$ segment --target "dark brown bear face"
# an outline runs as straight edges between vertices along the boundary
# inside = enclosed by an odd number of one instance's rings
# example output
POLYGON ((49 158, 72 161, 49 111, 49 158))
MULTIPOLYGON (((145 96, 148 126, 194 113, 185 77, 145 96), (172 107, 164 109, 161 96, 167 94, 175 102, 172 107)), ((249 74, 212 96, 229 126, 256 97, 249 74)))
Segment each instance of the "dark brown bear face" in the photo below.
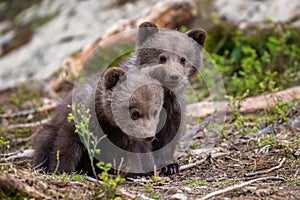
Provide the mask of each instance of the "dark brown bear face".
POLYGON ((103 91, 106 97, 105 104, 105 109, 106 117, 110 119, 113 125, 118 126, 125 134, 134 139, 140 141, 152 141, 155 137, 155 136, 159 122, 159 117, 162 109, 164 94, 163 88, 158 81, 152 79, 148 76, 137 71, 130 71, 126 73, 120 68, 111 68, 104 73, 103 78, 104 87, 103 91))
POLYGON ((163 90, 161 86, 156 84, 145 84, 137 89, 130 98, 129 103, 129 111, 130 117, 132 121, 132 127, 130 127, 130 131, 135 132, 140 132, 141 138, 137 135, 131 134, 131 136, 136 138, 142 141, 153 141, 154 137, 158 130, 157 129, 159 121, 159 117, 162 109, 163 101, 163 90))
POLYGON ((159 30, 156 25, 150 22, 145 22, 140 25, 138 34, 137 43, 138 47, 136 53, 138 67, 141 68, 147 67, 153 65, 159 65, 164 66, 165 73, 159 77, 165 76, 163 81, 159 79, 162 83, 168 87, 172 88, 179 84, 184 80, 192 77, 197 72, 197 68, 201 67, 202 63, 203 46, 206 39, 206 32, 201 29, 197 29, 189 31, 185 34, 176 31, 166 30, 165 29, 159 30))

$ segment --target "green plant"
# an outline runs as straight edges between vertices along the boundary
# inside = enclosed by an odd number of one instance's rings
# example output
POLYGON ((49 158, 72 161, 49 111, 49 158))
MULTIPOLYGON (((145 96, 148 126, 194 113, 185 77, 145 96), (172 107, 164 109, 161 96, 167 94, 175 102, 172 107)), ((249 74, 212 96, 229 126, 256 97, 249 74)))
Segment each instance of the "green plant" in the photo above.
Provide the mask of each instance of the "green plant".
POLYGON ((154 191, 153 187, 150 187, 152 186, 148 183, 150 182, 146 182, 145 186, 144 186, 146 190, 146 191, 150 193, 154 191))
MULTIPOLYGON (((278 29, 275 26, 269 29, 257 30, 251 32, 248 30, 239 30, 233 26, 221 24, 217 24, 208 31, 207 41, 205 46, 220 73, 222 74, 222 79, 224 83, 227 94, 231 96, 239 96, 243 95, 249 89, 249 96, 259 95, 260 93, 272 92, 283 89, 300 84, 300 72, 299 68, 300 60, 299 56, 300 52, 300 44, 299 40, 300 30, 283 26, 278 29)), ((209 93, 207 91, 206 84, 201 76, 197 76, 193 84, 194 89, 201 92, 200 96, 198 100, 208 97, 209 93)), ((204 76, 209 78, 209 72, 204 76)))
POLYGON ((68 121, 74 121, 75 125, 75 132, 78 133, 82 140, 88 152, 89 157, 91 166, 92 166, 93 174, 97 177, 94 164, 94 157, 95 155, 100 153, 100 149, 97 149, 97 145, 101 139, 102 138, 97 138, 89 129, 89 124, 91 116, 89 112, 89 109, 84 108, 79 104, 77 105, 73 104, 68 106, 72 109, 72 111, 68 116, 68 121))
POLYGON ((288 179, 287 181, 291 183, 296 187, 300 187, 300 177, 298 176, 296 176, 296 177, 288 179))
MULTIPOLYGON (((100 153, 100 149, 97 149, 97 145, 101 139, 96 137, 89 129, 89 125, 91 116, 88 109, 84 108, 79 104, 73 104, 69 106, 73 112, 68 114, 68 121, 74 121, 75 125, 75 132, 79 134, 88 152, 93 172, 96 178, 98 177, 95 170, 94 161, 94 156, 100 153)), ((110 162, 106 164, 102 162, 99 162, 95 165, 102 170, 100 177, 102 180, 101 184, 104 188, 104 199, 119 199, 115 198, 116 192, 118 188, 119 183, 126 180, 119 175, 115 178, 108 174, 112 166, 110 162)))
POLYGON ((72 176, 72 180, 82 182, 85 180, 84 176, 83 176, 79 174, 75 174, 72 176))
POLYGON ((244 117, 241 113, 240 108, 241 110, 241 101, 247 97, 249 93, 249 90, 248 90, 241 96, 235 96, 237 97, 230 96, 226 96, 226 97, 229 101, 230 108, 232 109, 232 114, 234 118, 234 122, 232 125, 234 129, 243 134, 244 134, 245 121, 244 117))
POLYGON ((149 197, 156 200, 162 199, 161 195, 159 194, 153 194, 149 197))
POLYGON ((60 156, 60 152, 58 149, 56 152, 56 157, 57 163, 54 171, 53 174, 56 174, 58 170, 60 163, 60 158, 59 154, 60 156))
POLYGON ((182 26, 181 26, 179 30, 182 32, 186 32, 190 29, 186 26, 184 25, 182 26))
POLYGON ((186 180, 184 182, 187 184, 191 185, 200 186, 204 186, 208 184, 205 179, 201 178, 196 179, 186 180))
POLYGON ((8 150, 10 149, 10 141, 5 139, 3 136, 0 136, 0 145, 2 153, 3 154, 8 150))
POLYGON ((104 164, 106 163, 102 162, 99 162, 95 165, 102 170, 102 173, 100 175, 101 181, 102 179, 102 184, 104 188, 104 195, 103 199, 116 199, 115 197, 118 186, 121 182, 125 181, 126 180, 119 175, 118 174, 115 178, 110 175, 109 172, 110 171, 112 166, 111 163, 104 164))

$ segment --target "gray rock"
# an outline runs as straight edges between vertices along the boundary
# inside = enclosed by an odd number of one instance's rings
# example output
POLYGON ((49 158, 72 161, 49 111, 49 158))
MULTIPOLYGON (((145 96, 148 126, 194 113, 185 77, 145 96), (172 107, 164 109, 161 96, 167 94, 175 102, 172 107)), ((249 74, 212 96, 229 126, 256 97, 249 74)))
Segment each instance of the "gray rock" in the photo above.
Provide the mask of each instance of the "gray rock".
MULTIPOLYGON (((159 0, 141 0, 134 3, 128 3, 120 7, 117 6, 118 0, 104 1, 90 1, 70 0, 66 1, 56 0, 45 0, 40 4, 36 5, 20 13, 16 19, 21 24, 29 23, 33 18, 46 16, 57 13, 57 16, 45 25, 36 29, 32 40, 21 48, 17 49, 0 59, 0 90, 13 86, 18 83, 30 80, 40 80, 48 78, 60 67, 62 60, 70 54, 95 41, 110 27, 121 19, 133 19, 143 15, 159 0)), ((0 41, 5 39, 6 36, 0 39, 0 41)))
POLYGON ((187 196, 183 194, 178 193, 173 195, 172 195, 170 199, 175 200, 188 200, 188 197, 187 196))
POLYGON ((298 17, 298 23, 300 20, 300 0, 288 0, 290 1, 282 0, 245 0, 241 1, 235 0, 215 0, 215 5, 217 9, 217 14, 221 17, 227 20, 238 24, 242 22, 260 23, 265 21, 269 18, 276 22, 291 22, 298 17))

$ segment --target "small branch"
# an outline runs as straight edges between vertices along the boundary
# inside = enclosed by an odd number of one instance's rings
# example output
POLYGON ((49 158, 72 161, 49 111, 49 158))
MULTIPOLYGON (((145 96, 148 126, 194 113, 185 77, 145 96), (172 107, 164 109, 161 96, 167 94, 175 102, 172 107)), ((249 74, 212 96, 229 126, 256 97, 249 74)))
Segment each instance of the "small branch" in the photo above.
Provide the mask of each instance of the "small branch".
POLYGON ((1 161, 4 160, 4 161, 8 161, 16 159, 25 158, 32 158, 34 156, 35 150, 33 149, 26 149, 28 150, 20 151, 8 154, 4 154, 0 155, 1 156, 5 157, 3 158, 5 159, 1 159, 1 161))
POLYGON ((281 168, 284 163, 286 160, 286 158, 283 158, 279 164, 279 165, 276 166, 272 168, 264 170, 258 171, 252 173, 248 173, 244 174, 244 176, 249 177, 259 175, 266 174, 281 168))
POLYGON ((10 114, 6 113, 0 115, 0 118, 12 118, 25 116, 36 113, 37 112, 44 112, 52 110, 57 107, 57 103, 55 102, 51 102, 53 103, 47 104, 39 108, 35 109, 26 110, 13 113, 10 114))
POLYGON ((90 177, 91 176, 87 176, 84 178, 92 182, 99 184, 103 184, 103 182, 94 178, 90 177))
POLYGON ((35 128, 47 123, 48 121, 49 123, 50 119, 43 119, 43 120, 35 122, 30 123, 16 124, 11 125, 6 128, 8 130, 22 128, 35 128))
POLYGON ((283 181, 286 179, 279 177, 262 177, 260 178, 255 179, 245 182, 244 182, 240 184, 235 185, 219 190, 215 191, 204 196, 198 199, 199 200, 205 200, 210 198, 214 196, 215 196, 228 192, 238 189, 239 189, 243 187, 259 181, 272 180, 278 180, 283 181))
POLYGON ((183 137, 182 138, 181 140, 184 141, 194 138, 192 137, 197 134, 199 132, 203 130, 208 126, 213 119, 215 119, 216 115, 216 111, 213 113, 208 117, 201 123, 198 124, 191 132, 187 134, 183 137))
POLYGON ((266 127, 254 133, 253 133, 245 136, 243 137, 248 139, 257 137, 261 135, 266 135, 272 133, 274 130, 274 126, 272 125, 270 125, 266 127))
MULTIPOLYGON (((245 136, 243 137, 248 139, 251 138, 259 137, 257 136, 271 134, 275 130, 283 126, 284 125, 280 125, 272 124, 254 133, 245 136)), ((300 125, 299 120, 300 122, 300 118, 298 117, 290 119, 289 119, 287 123, 288 124, 290 125, 293 130, 297 130, 298 127, 296 126, 300 125)))
POLYGON ((181 171, 192 168, 205 162, 207 158, 207 157, 204 158, 196 162, 184 165, 179 167, 179 171, 181 171))

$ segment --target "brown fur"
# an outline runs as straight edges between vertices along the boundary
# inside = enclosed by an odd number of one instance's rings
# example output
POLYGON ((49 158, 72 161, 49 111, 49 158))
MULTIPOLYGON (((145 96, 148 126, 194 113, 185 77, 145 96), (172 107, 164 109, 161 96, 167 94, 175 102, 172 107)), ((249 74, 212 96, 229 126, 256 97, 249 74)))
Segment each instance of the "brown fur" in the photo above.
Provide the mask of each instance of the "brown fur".
POLYGON ((201 67, 202 63, 203 46, 206 39, 206 32, 201 29, 191 30, 185 34, 173 31, 158 30, 155 24, 149 22, 145 22, 140 25, 138 35, 136 52, 132 57, 129 63, 120 67, 127 70, 131 67, 137 67, 143 72, 160 81, 165 87, 164 104, 163 106, 166 112, 166 122, 161 130, 156 135, 156 140, 152 142, 155 161, 158 168, 162 168, 163 174, 171 174, 176 173, 179 169, 178 164, 174 163, 174 153, 177 147, 179 139, 185 131, 186 120, 184 111, 186 103, 185 89, 189 79, 197 73, 197 68, 201 67))
MULTIPOLYGON (((136 53, 126 62, 121 64, 120 68, 130 72, 134 68, 138 68, 144 73, 158 80, 165 86, 162 93, 158 87, 153 88, 145 86, 136 91, 132 97, 125 96, 126 92, 117 95, 115 99, 130 98, 132 104, 128 105, 130 110, 133 104, 138 105, 141 110, 146 110, 150 113, 154 113, 153 106, 161 105, 162 103, 156 100, 163 99, 163 108, 165 112, 159 112, 160 125, 152 124, 144 120, 137 121, 135 125, 128 123, 129 116, 125 115, 121 108, 117 110, 115 114, 111 111, 110 106, 114 101, 111 89, 115 88, 115 81, 120 79, 120 75, 124 72, 116 70, 111 76, 109 71, 99 83, 94 80, 88 83, 85 89, 90 92, 96 89, 96 98, 91 95, 77 95, 80 101, 87 102, 88 105, 95 105, 96 117, 95 115, 96 122, 92 122, 92 126, 99 122, 108 139, 117 146, 127 151, 145 153, 152 153, 147 157, 129 157, 126 164, 133 165, 141 171, 149 171, 149 166, 155 165, 162 170, 162 174, 172 174, 178 172, 179 168, 178 164, 174 163, 174 152, 177 147, 179 139, 185 130, 185 90, 187 82, 196 72, 198 67, 202 65, 202 49, 199 45, 203 46, 206 38, 206 33, 202 30, 193 30, 181 35, 159 31, 155 25, 149 22, 146 22, 140 25, 138 36, 136 53), (122 130, 122 124, 118 124, 116 121, 124 121, 123 125, 136 135, 127 136, 122 130), (153 129, 154 126, 160 131, 155 134, 155 140, 151 142, 153 135, 147 135, 147 129, 153 129), (164 62, 161 62, 160 56, 167 58, 164 62), (186 61, 183 64, 182 57, 186 61), (111 119, 117 116, 116 120, 111 119)), ((77 134, 73 134, 75 130, 74 123, 67 121, 67 116, 70 111, 67 105, 72 103, 72 99, 70 95, 57 110, 56 114, 50 122, 39 130, 35 141, 36 154, 34 158, 34 165, 46 168, 47 171, 54 171, 57 163, 56 156, 56 151, 60 149, 60 164, 58 170, 60 172, 65 172, 82 171, 90 173, 91 169, 90 162, 87 155, 87 151, 77 134)), ((137 85, 138 78, 134 78, 123 90, 125 91, 137 85)), ((115 156, 110 153, 101 152, 100 154, 103 158, 108 160, 115 156)), ((105 141, 99 144, 105 147, 105 141)), ((149 113, 145 118, 152 118, 149 113)))
MULTIPOLYGON (((92 110, 94 106, 96 116, 91 118, 90 126, 93 131, 98 130, 95 125, 99 123, 103 132, 112 143, 120 148, 130 152, 139 153, 147 153, 152 151, 151 141, 154 139, 163 102, 163 89, 156 81, 149 81, 150 84, 144 85, 145 81, 141 74, 133 72, 126 73, 122 70, 118 68, 113 68, 106 71, 99 81, 97 75, 73 92, 73 96, 69 95, 63 103, 57 108, 56 113, 50 122, 39 129, 34 139, 35 147, 35 155, 33 161, 34 166, 46 169, 46 171, 53 172, 57 165, 56 151, 59 151, 59 161, 58 172, 77 172, 82 171, 91 174, 92 171, 86 148, 79 136, 75 131, 75 125, 73 121, 68 122, 67 117, 71 110, 67 105, 77 102, 81 102, 92 110), (117 124, 113 117, 114 114, 110 104, 114 101, 114 94, 117 95, 118 105, 129 100, 129 107, 124 106, 116 109, 117 114, 126 119, 123 123, 128 125, 137 134, 132 136, 125 133, 117 124), (135 120, 128 119, 130 116, 130 109, 138 110, 141 116, 139 119, 135 120), (137 84, 140 87, 134 88, 137 84), (157 112, 156 116, 152 114, 157 112), (118 90, 114 93, 117 88, 118 90)), ((154 165, 153 157, 126 156, 123 170, 132 169, 149 172, 149 168, 145 169, 144 165, 154 165)), ((111 152, 106 148, 107 142, 102 139, 98 145, 102 151, 100 154, 104 159, 109 159, 112 163, 117 153, 111 152)))

